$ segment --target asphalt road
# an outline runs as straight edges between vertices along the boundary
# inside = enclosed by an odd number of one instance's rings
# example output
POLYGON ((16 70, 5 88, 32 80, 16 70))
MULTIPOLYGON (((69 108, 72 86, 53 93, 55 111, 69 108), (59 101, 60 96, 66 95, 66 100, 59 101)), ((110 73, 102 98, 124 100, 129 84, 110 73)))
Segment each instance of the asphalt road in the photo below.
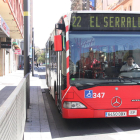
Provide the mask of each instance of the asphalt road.
MULTIPOLYGON (((71 120, 63 119, 58 111, 53 99, 50 95, 48 91, 48 89, 45 89, 46 92, 43 91, 43 95, 47 114, 50 127, 51 133, 53 139, 60 138, 58 139, 73 140, 73 139, 80 140, 126 140, 124 139, 131 140, 139 140, 140 138, 140 118, 137 117, 133 118, 114 118, 108 119, 110 118, 100 119, 73 119, 71 120)), ((37 69, 40 74, 40 79, 45 81, 45 67, 39 67, 41 68, 37 69)))

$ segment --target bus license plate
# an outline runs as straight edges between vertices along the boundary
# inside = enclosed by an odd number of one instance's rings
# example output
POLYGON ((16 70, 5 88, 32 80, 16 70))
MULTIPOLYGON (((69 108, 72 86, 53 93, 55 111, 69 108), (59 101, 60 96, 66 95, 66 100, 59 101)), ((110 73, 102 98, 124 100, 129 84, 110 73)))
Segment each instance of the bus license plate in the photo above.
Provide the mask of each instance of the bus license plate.
POLYGON ((127 112, 105 112, 105 117, 118 117, 116 116, 120 117, 123 116, 127 116, 127 112))

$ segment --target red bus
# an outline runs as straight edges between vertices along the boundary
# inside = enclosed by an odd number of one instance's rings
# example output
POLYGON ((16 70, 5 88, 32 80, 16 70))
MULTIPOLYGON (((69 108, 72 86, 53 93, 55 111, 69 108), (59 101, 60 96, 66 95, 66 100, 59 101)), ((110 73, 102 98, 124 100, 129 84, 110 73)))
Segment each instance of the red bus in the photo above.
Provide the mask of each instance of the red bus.
POLYGON ((128 12, 118 12, 110 11, 112 12, 82 11, 75 11, 77 12, 72 12, 60 18, 49 38, 46 44, 47 67, 46 74, 47 84, 50 90, 50 93, 54 99, 57 106, 62 115, 63 118, 71 119, 76 118, 97 118, 120 117, 133 117, 140 116, 140 68, 139 70, 140 62, 140 13, 128 12))

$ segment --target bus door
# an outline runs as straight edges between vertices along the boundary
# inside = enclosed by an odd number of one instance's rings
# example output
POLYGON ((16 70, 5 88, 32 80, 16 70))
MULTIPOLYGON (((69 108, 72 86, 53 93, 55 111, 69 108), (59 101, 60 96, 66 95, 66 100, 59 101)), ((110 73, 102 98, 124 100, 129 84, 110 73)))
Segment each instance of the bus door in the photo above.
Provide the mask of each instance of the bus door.
POLYGON ((49 85, 49 41, 46 46, 46 63, 45 61, 46 65, 46 83, 48 87, 49 85))
POLYGON ((49 65, 48 78, 48 86, 51 87, 51 41, 49 41, 49 65))
POLYGON ((61 109, 61 96, 62 90, 66 89, 67 86, 66 81, 66 68, 67 70, 66 65, 66 42, 65 44, 66 40, 64 36, 63 37, 63 51, 59 52, 58 53, 57 59, 58 63, 56 64, 58 64, 57 75, 57 94, 58 92, 57 99, 57 104, 59 109, 61 109))
POLYGON ((58 108, 61 106, 59 106, 61 102, 61 75, 62 69, 61 71, 62 59, 61 58, 62 52, 58 52, 57 59, 57 65, 58 63, 57 68, 57 89, 56 87, 57 93, 55 97, 55 100, 58 107, 58 108))
POLYGON ((49 74, 49 80, 50 78, 49 82, 51 87, 51 94, 55 100, 55 90, 56 92, 55 88, 55 84, 57 77, 56 62, 56 52, 54 50, 54 44, 51 45, 50 54, 50 59, 49 74))

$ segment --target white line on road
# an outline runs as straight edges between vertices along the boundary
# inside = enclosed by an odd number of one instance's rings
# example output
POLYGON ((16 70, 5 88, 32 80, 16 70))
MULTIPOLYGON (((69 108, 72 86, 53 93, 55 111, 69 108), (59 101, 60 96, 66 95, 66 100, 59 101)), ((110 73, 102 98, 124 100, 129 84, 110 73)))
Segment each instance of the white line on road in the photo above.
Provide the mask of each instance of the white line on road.
POLYGON ((132 139, 138 140, 138 135, 133 135, 123 131, 122 129, 117 126, 112 122, 107 119, 104 121, 113 128, 117 133, 111 133, 113 134, 109 133, 111 134, 107 135, 115 140, 123 140, 127 139, 128 140, 132 140, 132 139), (136 138, 137 136, 137 139, 136 138))
POLYGON ((105 122, 112 127, 115 131, 119 133, 120 131, 121 133, 124 132, 125 133, 122 129, 117 126, 112 122, 107 119, 105 119, 105 122))

